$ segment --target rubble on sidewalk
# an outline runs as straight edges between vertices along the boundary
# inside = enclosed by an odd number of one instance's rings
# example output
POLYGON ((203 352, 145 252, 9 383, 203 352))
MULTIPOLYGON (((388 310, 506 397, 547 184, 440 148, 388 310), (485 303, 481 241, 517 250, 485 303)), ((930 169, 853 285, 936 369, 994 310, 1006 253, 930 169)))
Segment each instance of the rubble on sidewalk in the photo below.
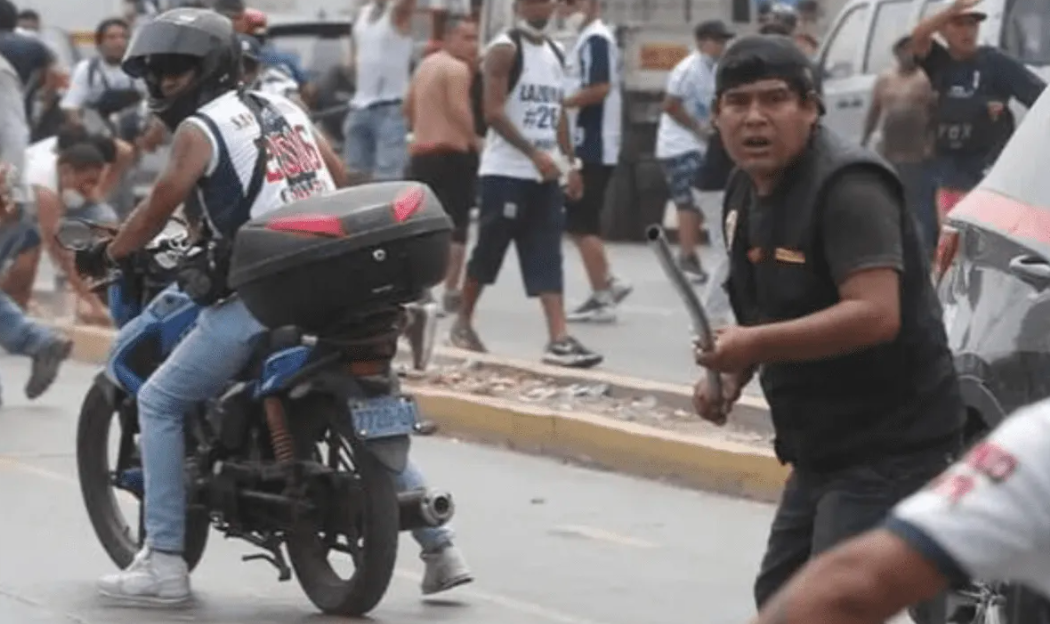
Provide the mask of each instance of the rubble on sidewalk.
POLYGON ((654 395, 615 396, 608 384, 598 383, 589 384, 569 382, 514 369, 468 360, 461 363, 448 363, 432 362, 426 371, 417 371, 406 365, 398 369, 401 375, 409 384, 507 400, 558 411, 585 413, 687 434, 713 435, 722 439, 751 444, 771 443, 770 436, 730 425, 723 427, 717 427, 701 420, 695 413, 664 404, 654 395))

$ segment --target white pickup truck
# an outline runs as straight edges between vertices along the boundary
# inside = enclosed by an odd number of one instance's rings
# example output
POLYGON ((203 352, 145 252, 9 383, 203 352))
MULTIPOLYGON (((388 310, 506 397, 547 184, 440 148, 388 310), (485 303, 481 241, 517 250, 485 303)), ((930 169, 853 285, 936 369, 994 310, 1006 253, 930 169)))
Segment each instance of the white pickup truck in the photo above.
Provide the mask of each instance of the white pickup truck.
MULTIPOLYGON (((893 64, 892 46, 896 40, 909 33, 920 20, 946 7, 947 0, 851 0, 834 19, 818 55, 827 112, 825 123, 844 136, 860 141, 873 87, 878 75, 893 64)), ((1050 0, 986 0, 977 6, 990 16, 981 26, 979 37, 980 43, 997 47, 1026 63, 1030 68, 1045 79, 1050 78, 1050 0)), ((1015 110, 1019 121, 1024 108, 1015 110)))

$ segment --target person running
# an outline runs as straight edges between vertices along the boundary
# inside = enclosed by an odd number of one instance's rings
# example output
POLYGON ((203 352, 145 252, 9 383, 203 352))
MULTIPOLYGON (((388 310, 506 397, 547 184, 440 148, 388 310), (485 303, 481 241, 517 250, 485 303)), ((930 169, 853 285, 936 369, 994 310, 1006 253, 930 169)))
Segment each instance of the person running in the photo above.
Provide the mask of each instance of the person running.
POLYGON ((678 220, 679 266, 693 281, 702 284, 707 282, 709 274, 703 269, 698 253, 700 230, 706 220, 694 197, 693 188, 701 168, 708 140, 713 130, 710 122, 715 80, 715 68, 728 42, 734 35, 722 21, 708 21, 698 25, 694 31, 697 49, 678 63, 669 75, 667 90, 657 131, 656 156, 663 168, 672 201, 677 211, 678 220))

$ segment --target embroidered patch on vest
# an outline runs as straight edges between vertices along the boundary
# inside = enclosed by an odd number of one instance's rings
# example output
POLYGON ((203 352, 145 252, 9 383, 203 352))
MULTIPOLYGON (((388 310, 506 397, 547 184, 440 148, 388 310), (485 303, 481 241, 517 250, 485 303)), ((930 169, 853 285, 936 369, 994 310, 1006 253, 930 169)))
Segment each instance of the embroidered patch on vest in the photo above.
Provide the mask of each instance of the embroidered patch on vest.
POLYGON ((728 213, 725 219, 725 224, 726 245, 727 249, 732 249, 735 236, 738 219, 738 212, 735 208, 728 213))
POLYGON ((797 264, 805 264, 805 256, 801 251, 783 248, 776 248, 774 254, 776 260, 788 263, 797 264))

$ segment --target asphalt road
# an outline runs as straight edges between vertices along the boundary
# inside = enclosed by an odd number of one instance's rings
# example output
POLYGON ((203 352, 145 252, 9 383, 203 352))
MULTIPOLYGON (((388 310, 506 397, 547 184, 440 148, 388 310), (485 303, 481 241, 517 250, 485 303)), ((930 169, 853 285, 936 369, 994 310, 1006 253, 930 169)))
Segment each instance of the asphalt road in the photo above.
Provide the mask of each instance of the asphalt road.
MULTIPOLYGON (((632 283, 636 290, 621 304, 618 323, 609 325, 573 324, 569 330, 585 344, 606 356, 602 369, 630 376, 666 382, 693 384, 699 372, 692 359, 690 322, 683 305, 665 277, 652 252, 642 244, 616 244, 609 247, 611 263, 615 274, 632 283)), ((477 330, 492 353, 524 360, 539 360, 548 339, 545 321, 538 302, 525 299, 516 253, 507 254, 498 283, 485 291, 477 311, 477 330)), ((567 307, 574 307, 589 296, 589 287, 578 253, 568 241, 564 246, 567 307)), ((54 288, 53 271, 45 257, 38 276, 37 287, 49 290, 54 288)), ((451 320, 445 319, 439 339, 445 343, 451 320)))
MULTIPOLYGON (((751 586, 772 511, 768 506, 580 468, 545 459, 436 438, 420 438, 414 445, 415 456, 434 484, 452 489, 457 497, 459 541, 479 580, 436 601, 423 602, 418 589, 422 568, 414 542, 404 539, 396 579, 371 621, 404 624, 676 624, 680 623, 743 624, 752 613, 751 586)), ((29 361, 6 356, 0 359, 5 404, 0 411, 0 497, 6 510, 0 517, 0 624, 111 624, 197 622, 211 624, 311 623, 333 621, 317 616, 294 582, 280 583, 267 563, 240 563, 240 556, 254 551, 242 542, 214 538, 193 580, 198 599, 193 609, 166 614, 108 607, 95 597, 93 581, 113 567, 98 545, 81 504, 74 460, 75 424, 80 400, 96 370, 90 366, 69 363, 52 391, 32 404, 21 396, 29 361)))

